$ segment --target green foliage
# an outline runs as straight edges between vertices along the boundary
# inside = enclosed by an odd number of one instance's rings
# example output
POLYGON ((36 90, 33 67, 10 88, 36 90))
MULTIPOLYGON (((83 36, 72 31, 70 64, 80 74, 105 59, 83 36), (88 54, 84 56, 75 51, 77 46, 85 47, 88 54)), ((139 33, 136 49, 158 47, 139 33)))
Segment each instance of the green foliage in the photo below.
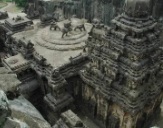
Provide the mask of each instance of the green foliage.
POLYGON ((12 2, 14 0, 3 0, 6 2, 12 2))
POLYGON ((16 4, 21 7, 25 7, 27 0, 12 0, 15 1, 16 4))
POLYGON ((0 8, 2 8, 8 5, 7 4, 7 3, 2 0, 0 0, 0 8))
POLYGON ((14 0, 0 0, 0 2, 12 2, 14 0))

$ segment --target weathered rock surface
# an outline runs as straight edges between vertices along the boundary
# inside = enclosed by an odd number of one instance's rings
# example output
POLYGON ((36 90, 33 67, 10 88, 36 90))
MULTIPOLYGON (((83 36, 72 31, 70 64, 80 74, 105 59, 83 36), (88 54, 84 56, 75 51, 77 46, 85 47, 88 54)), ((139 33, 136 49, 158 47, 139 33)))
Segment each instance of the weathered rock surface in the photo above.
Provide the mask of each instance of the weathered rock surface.
POLYGON ((1 89, 0 91, 0 127, 4 124, 7 116, 9 116, 9 111, 8 104, 8 100, 6 95, 1 89))
POLYGON ((7 120, 4 126, 2 127, 5 128, 31 128, 25 123, 20 121, 20 120, 13 118, 15 119, 7 118, 7 120))
POLYGON ((47 122, 41 115, 35 107, 23 97, 21 95, 20 97, 12 101, 9 101, 9 103, 11 111, 11 116, 16 118, 27 123, 28 124, 30 128, 51 128, 51 127, 47 122))
POLYGON ((83 122, 75 113, 70 110, 67 111, 61 114, 61 117, 52 128, 88 128, 83 122))
POLYGON ((14 92, 20 84, 21 82, 17 79, 17 75, 13 73, 7 69, 3 67, 0 67, 0 89, 4 91, 5 92, 9 92, 7 91, 14 92))

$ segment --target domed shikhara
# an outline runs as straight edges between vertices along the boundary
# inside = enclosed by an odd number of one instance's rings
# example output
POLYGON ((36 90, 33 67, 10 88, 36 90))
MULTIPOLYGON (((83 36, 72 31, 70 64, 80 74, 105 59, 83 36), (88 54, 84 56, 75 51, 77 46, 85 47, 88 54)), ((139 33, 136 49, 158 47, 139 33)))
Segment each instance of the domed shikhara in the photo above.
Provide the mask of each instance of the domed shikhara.
POLYGON ((150 10, 150 0, 126 0, 125 3, 124 8, 125 14, 126 14, 131 17, 139 18, 143 18, 148 16, 150 13, 149 14, 150 10))

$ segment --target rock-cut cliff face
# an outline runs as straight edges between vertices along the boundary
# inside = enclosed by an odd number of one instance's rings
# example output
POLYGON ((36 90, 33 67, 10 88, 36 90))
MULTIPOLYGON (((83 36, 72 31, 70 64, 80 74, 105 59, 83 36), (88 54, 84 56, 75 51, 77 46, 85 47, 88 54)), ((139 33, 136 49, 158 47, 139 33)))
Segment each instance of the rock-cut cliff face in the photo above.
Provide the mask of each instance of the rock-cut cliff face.
POLYGON ((90 21, 92 21, 93 18, 97 18, 99 19, 105 24, 109 25, 111 20, 117 15, 121 13, 122 11, 123 5, 125 0, 83 0, 85 13, 84 12, 84 17, 90 21))
MULTIPOLYGON (((58 4, 52 0, 47 2, 43 2, 46 4, 44 5, 48 13, 53 13, 55 9, 54 8, 58 5, 60 5, 59 8, 63 9, 64 15, 65 18, 69 18, 73 15, 75 15, 80 18, 84 18, 89 19, 87 20, 91 22, 94 18, 97 18, 101 20, 101 22, 107 25, 110 25, 110 22, 114 17, 123 12, 123 8, 124 6, 125 0, 71 0, 71 4, 66 0, 65 1, 64 3, 61 2, 60 4, 58 1, 58 4), (53 3, 55 4, 52 4, 53 3)), ((163 4, 163 0, 144 0, 146 1, 150 1, 150 8, 149 10, 152 15, 157 19, 161 16, 163 16, 163 8, 162 10, 163 4)), ((38 9, 38 0, 34 0, 34 1, 36 9, 38 9)), ((32 2, 29 0, 28 0, 28 2, 32 2)), ((131 2, 133 1, 135 0, 131 0, 131 2)))
MULTIPOLYGON (((93 18, 97 18, 101 20, 104 24, 110 25, 110 22, 114 17, 123 12, 123 8, 124 6, 125 0, 82 0, 83 2, 84 17, 90 21, 92 21, 93 18)), ((149 10, 153 15, 156 19, 163 15, 163 0, 149 0, 150 2, 150 10, 149 10)))
POLYGON ((163 0, 151 0, 152 12, 153 16, 158 19, 158 18, 163 16, 163 0))

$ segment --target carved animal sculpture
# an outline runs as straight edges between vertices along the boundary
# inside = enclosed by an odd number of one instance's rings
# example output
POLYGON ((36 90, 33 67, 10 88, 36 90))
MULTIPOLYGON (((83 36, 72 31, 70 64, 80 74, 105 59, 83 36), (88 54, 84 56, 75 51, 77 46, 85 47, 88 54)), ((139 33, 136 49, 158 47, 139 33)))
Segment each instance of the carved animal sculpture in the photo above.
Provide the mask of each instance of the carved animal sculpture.
POLYGON ((34 16, 34 14, 35 8, 33 3, 29 4, 28 3, 27 15, 29 18, 33 18, 34 16))
POLYGON ((64 23, 64 27, 65 28, 61 29, 62 33, 62 39, 66 34, 66 37, 71 30, 72 32, 71 23, 71 22, 67 23, 64 23))
POLYGON ((96 24, 100 24, 101 23, 100 19, 94 18, 92 21, 92 23, 96 25, 96 24))
POLYGON ((100 29, 104 27, 104 24, 101 23, 101 20, 94 18, 92 22, 93 26, 100 29))
POLYGON ((6 12, 0 12, 0 19, 3 19, 8 18, 8 13, 6 12))
POLYGON ((50 21, 53 19, 53 16, 49 14, 44 14, 40 16, 40 18, 41 22, 45 22, 50 21))
POLYGON ((83 22, 83 24, 76 26, 74 30, 75 32, 78 28, 81 32, 82 30, 86 31, 84 24, 83 22))
POLYGON ((17 22, 21 20, 25 20, 20 16, 18 16, 15 18, 15 22, 17 22))
POLYGON ((70 28, 64 28, 60 31, 62 31, 62 39, 65 35, 68 36, 68 33, 73 30, 70 28))
POLYGON ((61 30, 59 26, 58 26, 56 22, 52 22, 54 23, 51 23, 50 28, 50 30, 58 30, 56 29, 61 30))
POLYGON ((57 30, 57 29, 61 31, 62 33, 62 39, 66 34, 66 37, 71 30, 72 32, 71 23, 72 22, 66 23, 64 23, 64 27, 62 28, 59 27, 56 22, 52 22, 50 26, 50 30, 57 30))
POLYGON ((59 13, 54 12, 53 15, 54 20, 57 21, 59 20, 59 13))

